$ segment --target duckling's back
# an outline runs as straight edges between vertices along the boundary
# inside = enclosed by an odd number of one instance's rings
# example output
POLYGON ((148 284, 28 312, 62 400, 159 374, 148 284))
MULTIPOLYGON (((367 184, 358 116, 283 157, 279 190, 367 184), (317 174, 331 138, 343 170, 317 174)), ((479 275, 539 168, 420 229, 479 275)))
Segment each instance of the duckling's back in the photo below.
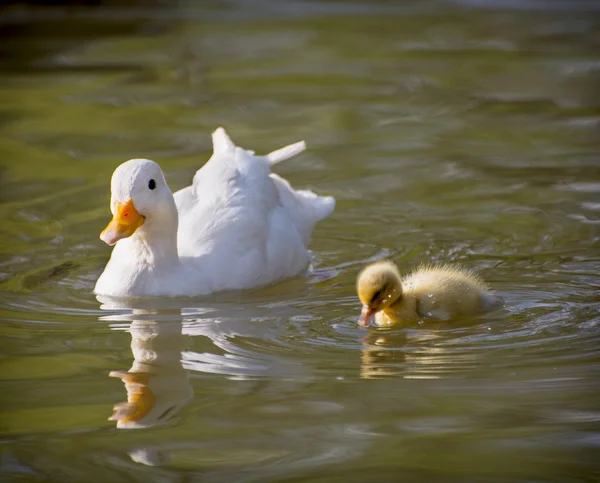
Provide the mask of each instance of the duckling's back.
POLYGON ((488 310, 501 304, 503 300, 490 292, 488 287, 482 279, 469 270, 459 267, 447 265, 438 266, 423 266, 402 280, 405 297, 414 297, 416 311, 421 317, 448 320, 454 317, 469 315, 488 310))

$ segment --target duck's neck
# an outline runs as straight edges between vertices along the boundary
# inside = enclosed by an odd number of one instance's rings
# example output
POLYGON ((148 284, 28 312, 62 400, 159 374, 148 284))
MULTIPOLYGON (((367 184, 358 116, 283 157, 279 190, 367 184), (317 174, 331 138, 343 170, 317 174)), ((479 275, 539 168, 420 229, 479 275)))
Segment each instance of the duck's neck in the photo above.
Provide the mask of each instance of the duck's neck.
POLYGON ((135 234, 132 238, 132 243, 135 247, 134 252, 138 262, 159 268, 163 266, 168 267, 179 261, 177 250, 177 236, 176 232, 172 234, 162 234, 160 237, 153 234, 144 233, 143 231, 135 234))
POLYGON ((135 248, 133 252, 138 259, 137 261, 159 268, 163 266, 168 267, 173 267, 175 263, 179 261, 177 246, 178 216, 175 203, 167 216, 156 216, 147 220, 134 234, 130 239, 135 248))

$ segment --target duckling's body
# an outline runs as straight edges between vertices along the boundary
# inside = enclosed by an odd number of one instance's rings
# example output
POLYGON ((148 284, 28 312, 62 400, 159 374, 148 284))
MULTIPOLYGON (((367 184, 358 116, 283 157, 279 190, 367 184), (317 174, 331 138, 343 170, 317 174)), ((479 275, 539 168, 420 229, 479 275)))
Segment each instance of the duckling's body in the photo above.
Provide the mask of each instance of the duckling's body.
POLYGON ((438 265, 422 266, 402 279, 397 268, 392 262, 376 262, 365 268, 359 276, 357 286, 359 297, 364 306, 360 321, 361 325, 368 325, 373 318, 376 326, 385 327, 426 320, 450 320, 454 318, 476 314, 498 307, 503 303, 501 298, 493 294, 483 280, 469 270, 449 265, 438 265))

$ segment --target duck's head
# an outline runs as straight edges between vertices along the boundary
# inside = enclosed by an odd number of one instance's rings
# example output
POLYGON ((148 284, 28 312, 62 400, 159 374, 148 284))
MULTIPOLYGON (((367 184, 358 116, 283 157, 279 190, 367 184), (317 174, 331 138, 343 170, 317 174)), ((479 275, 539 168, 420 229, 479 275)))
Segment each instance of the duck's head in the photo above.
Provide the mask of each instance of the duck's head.
POLYGON ((388 261, 384 261, 374 263, 366 267, 359 275, 357 281, 357 288, 358 296, 363 306, 359 321, 359 325, 368 326, 377 312, 385 309, 398 300, 402 295, 402 285, 400 276, 397 267, 392 263, 388 261))
POLYGON ((133 235, 142 225, 150 223, 158 224, 172 216, 174 203, 172 194, 166 182, 161 169, 155 162, 145 159, 132 159, 122 164, 114 171, 111 181, 111 201, 110 205, 113 219, 101 233, 99 238, 112 247, 118 240, 133 235))

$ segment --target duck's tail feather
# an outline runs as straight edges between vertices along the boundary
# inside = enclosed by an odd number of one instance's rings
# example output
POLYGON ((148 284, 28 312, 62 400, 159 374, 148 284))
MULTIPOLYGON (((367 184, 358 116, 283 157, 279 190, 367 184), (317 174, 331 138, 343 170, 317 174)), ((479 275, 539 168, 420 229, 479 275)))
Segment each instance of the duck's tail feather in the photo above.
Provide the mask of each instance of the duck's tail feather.
POLYGON ((300 141, 287 146, 281 148, 270 153, 265 156, 269 161, 270 165, 272 166, 280 162, 291 158, 303 152, 306 148, 306 144, 304 141, 300 141))
POLYGON ((334 210, 336 202, 334 197, 330 196, 320 196, 309 190, 300 190, 295 192, 298 203, 298 207, 303 214, 297 217, 297 228, 305 244, 308 244, 316 223, 321 220, 329 216, 334 210))
POLYGON ((334 197, 330 196, 320 196, 309 190, 297 190, 296 194, 298 198, 304 201, 304 205, 312 207, 312 219, 317 222, 329 216, 334 210, 336 201, 334 197))
POLYGON ((212 133, 213 149, 213 153, 216 154, 235 150, 236 146, 235 145, 223 127, 219 127, 212 133))
MULTIPOLYGON (((269 165, 272 166, 280 162, 291 158, 306 150, 306 144, 303 140, 278 149, 266 155, 269 165)), ((236 146, 223 127, 219 127, 212 133, 213 149, 213 153, 218 154, 228 152, 235 151, 236 146)), ((255 152, 251 150, 243 150, 254 156, 255 152)))

